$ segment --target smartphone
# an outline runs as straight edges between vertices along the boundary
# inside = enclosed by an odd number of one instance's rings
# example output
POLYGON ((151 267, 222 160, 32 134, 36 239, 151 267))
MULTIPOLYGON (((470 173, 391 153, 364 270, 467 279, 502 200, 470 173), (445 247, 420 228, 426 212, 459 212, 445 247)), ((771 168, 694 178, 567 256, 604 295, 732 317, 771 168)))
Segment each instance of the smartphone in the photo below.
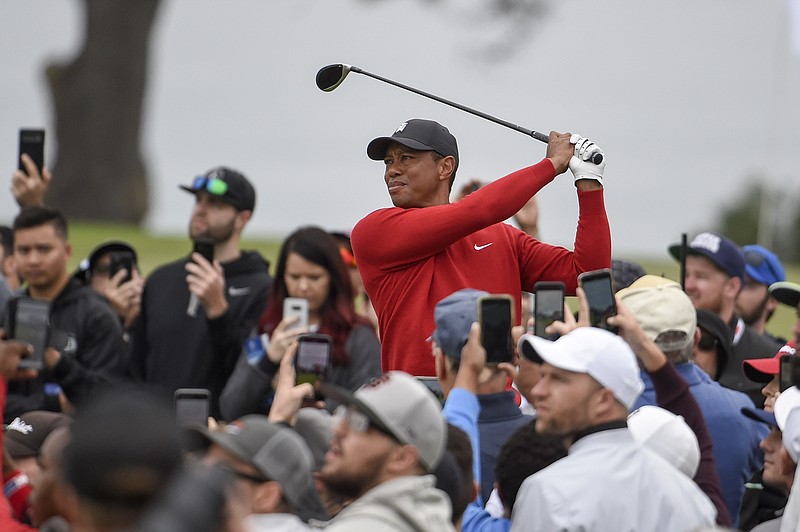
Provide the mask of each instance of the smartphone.
POLYGON ((19 150, 18 167, 20 171, 27 172, 22 162, 21 157, 23 153, 31 157, 38 169, 40 177, 42 174, 42 169, 44 165, 44 147, 45 129, 19 129, 19 150))
POLYGON ((208 262, 213 263, 214 257, 214 244, 211 240, 204 238, 199 238, 194 241, 193 252, 198 253, 205 258, 208 262))
POLYGON ((797 378, 795 378, 800 367, 797 362, 800 362, 800 358, 793 355, 781 355, 779 362, 779 391, 782 392, 791 387, 796 385, 797 378))
POLYGON ((509 295, 501 294, 499 295, 483 296, 478 299, 478 320, 481 326, 481 342, 486 352, 486 358, 487 364, 496 364, 513 361, 513 343, 511 335, 511 329, 514 322, 513 298, 509 295))
POLYGON ((609 325, 606 320, 612 316, 616 315, 617 311, 613 288, 612 274, 610 269, 601 269, 596 271, 584 272, 578 276, 578 281, 585 293, 588 301, 590 313, 590 326, 598 327, 616 333, 618 328, 609 325))
POLYGON ((545 333, 545 329, 555 321, 564 321, 564 308, 565 286, 562 282, 537 282, 534 287, 534 315, 535 319, 534 332, 535 335, 552 341, 556 340, 559 336, 558 334, 549 334, 545 333))
MULTIPOLYGON (((296 377, 296 383, 299 384, 307 382, 315 386, 315 390, 317 390, 317 383, 324 382, 330 366, 330 362, 332 345, 332 338, 324 334, 303 334, 298 337, 298 347, 294 362, 296 377)), ((315 399, 320 399, 318 392, 315 392, 315 399)))
POLYGON ((283 318, 296 317, 299 319, 290 327, 292 329, 308 327, 309 313, 308 304, 308 300, 301 298, 288 297, 284 299, 283 308, 283 318))
POLYGON ((33 346, 33 353, 27 357, 22 358, 19 365, 20 369, 43 369, 43 355, 49 340, 49 324, 50 304, 46 301, 31 298, 27 296, 20 296, 10 300, 8 304, 5 330, 9 338, 29 343, 33 346))
POLYGON ((208 424, 210 393, 208 389, 190 388, 183 388, 175 391, 174 396, 175 414, 178 427, 196 426, 200 425, 204 427, 208 424))
POLYGON ((521 317, 520 324, 524 327, 526 332, 531 334, 534 332, 533 327, 530 323, 532 318, 534 318, 534 312, 535 298, 534 294, 530 292, 522 291, 520 296, 521 306, 521 317))
POLYGON ((122 283, 126 283, 132 279, 132 275, 134 264, 134 258, 133 254, 127 251, 118 251, 110 253, 109 277, 112 277, 117 274, 120 270, 124 270, 127 272, 125 277, 123 278, 122 283))

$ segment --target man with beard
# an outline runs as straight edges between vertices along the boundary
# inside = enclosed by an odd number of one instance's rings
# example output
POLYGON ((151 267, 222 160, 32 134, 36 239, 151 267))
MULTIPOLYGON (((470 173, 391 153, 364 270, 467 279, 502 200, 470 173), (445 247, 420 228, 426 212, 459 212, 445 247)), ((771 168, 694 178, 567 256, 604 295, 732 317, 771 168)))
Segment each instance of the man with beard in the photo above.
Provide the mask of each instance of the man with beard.
POLYGON ((325 387, 326 394, 341 403, 334 414, 333 440, 318 478, 326 487, 348 498, 350 502, 332 519, 323 525, 328 531, 369 532, 381 530, 435 532, 452 531, 450 504, 445 493, 435 488, 436 479, 432 474, 444 453, 446 442, 446 427, 439 403, 425 385, 404 372, 392 371, 353 392, 330 385, 325 387))
POLYGON ((218 396, 234 367, 244 340, 256 323, 265 305, 271 279, 268 273, 268 263, 256 252, 239 250, 240 235, 251 218, 255 206, 256 192, 242 173, 220 166, 194 179, 191 185, 179 187, 196 197, 188 233, 193 241, 203 239, 213 243, 214 261, 209 263, 200 253, 196 253, 158 268, 147 279, 142 297, 141 314, 132 331, 132 374, 157 389, 172 394, 177 388, 208 388, 211 393, 210 415, 218 417, 218 396))
POLYGON ((758 333, 773 341, 785 343, 785 339, 777 338, 766 331, 766 326, 778 305, 778 301, 769 294, 769 286, 775 283, 785 281, 785 271, 778 257, 771 251, 757 244, 743 246, 742 250, 745 261, 745 282, 736 300, 736 311, 748 326, 758 333))

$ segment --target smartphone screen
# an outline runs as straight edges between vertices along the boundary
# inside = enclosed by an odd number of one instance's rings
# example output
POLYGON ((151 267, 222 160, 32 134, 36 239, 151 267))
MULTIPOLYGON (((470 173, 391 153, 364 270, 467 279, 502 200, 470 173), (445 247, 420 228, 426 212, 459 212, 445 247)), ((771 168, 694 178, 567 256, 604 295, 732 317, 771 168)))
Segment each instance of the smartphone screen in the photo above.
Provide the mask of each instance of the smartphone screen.
POLYGON ((792 358, 797 358, 790 355, 781 355, 779 362, 779 391, 782 392, 794 385, 792 377, 793 369, 792 358))
POLYGON ((558 334, 548 335, 544 330, 555 321, 564 321, 564 299, 565 287, 563 283, 559 282, 537 282, 534 288, 535 292, 534 314, 535 318, 534 335, 551 340, 557 340, 558 334))
POLYGON ((301 328, 307 328, 309 319, 308 300, 301 298, 288 297, 284 299, 283 316, 284 319, 291 317, 297 317, 298 319, 295 323, 291 325, 290 329, 301 328))
POLYGON ((617 333, 617 329, 607 324, 607 319, 617 314, 612 282, 611 271, 606 269, 583 273, 579 275, 578 280, 586 295, 588 301, 590 313, 590 325, 617 333))
POLYGON ((129 282, 132 278, 132 274, 134 262, 134 258, 132 253, 124 251, 112 252, 110 255, 109 277, 113 277, 118 271, 123 270, 127 272, 126 276, 123 278, 122 283, 129 282))
POLYGON ((207 426, 208 420, 210 392, 206 389, 179 389, 175 391, 174 398, 176 420, 179 427, 196 426, 196 425, 207 426))
POLYGON ((324 381, 330 365, 330 360, 332 341, 330 336, 322 334, 305 334, 298 337, 298 347, 295 359, 296 380, 297 384, 307 382, 315 385, 317 382, 324 381))
POLYGON ((19 134, 19 152, 18 167, 20 171, 27 172, 22 162, 21 157, 23 153, 31 157, 36 165, 41 176, 44 163, 44 146, 45 130, 41 129, 20 129, 19 134))
POLYGON ((478 298, 478 315, 481 328, 481 341, 486 353, 487 364, 494 364, 513 361, 513 346, 511 332, 513 321, 513 299, 506 295, 498 295, 478 298))
POLYGON ((9 316, 7 333, 10 338, 31 344, 34 352, 29 356, 21 359, 19 367, 26 369, 43 369, 43 354, 48 342, 50 304, 46 301, 39 300, 24 296, 12 300, 9 309, 9 316))

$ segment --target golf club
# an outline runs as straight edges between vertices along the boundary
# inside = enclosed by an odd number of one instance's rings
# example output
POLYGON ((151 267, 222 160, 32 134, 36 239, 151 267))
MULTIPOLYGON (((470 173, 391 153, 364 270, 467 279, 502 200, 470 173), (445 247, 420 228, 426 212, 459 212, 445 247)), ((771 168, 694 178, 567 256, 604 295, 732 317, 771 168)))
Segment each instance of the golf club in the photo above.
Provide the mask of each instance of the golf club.
MULTIPOLYGON (((316 83, 319 89, 326 92, 331 92, 341 84, 350 72, 358 73, 442 103, 522 133, 547 144, 550 137, 542 133, 524 128, 520 126, 440 97, 366 71, 358 67, 344 64, 332 64, 321 68, 316 75, 316 83)), ((600 164, 603 159, 602 153, 595 153, 592 157, 593 164, 600 164)))

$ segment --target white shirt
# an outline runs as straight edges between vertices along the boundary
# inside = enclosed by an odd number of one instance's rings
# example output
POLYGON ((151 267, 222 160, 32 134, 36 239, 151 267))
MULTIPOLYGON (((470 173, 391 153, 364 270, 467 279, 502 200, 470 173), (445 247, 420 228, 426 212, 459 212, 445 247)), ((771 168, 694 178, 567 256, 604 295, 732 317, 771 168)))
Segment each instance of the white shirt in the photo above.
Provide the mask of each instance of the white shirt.
POLYGON ((702 525, 715 525, 716 509, 708 498, 695 483, 663 459, 635 442, 626 427, 596 432, 583 437, 572 445, 567 456, 528 478, 522 484, 513 508, 511 532, 540 531, 678 532, 688 531, 702 525))

